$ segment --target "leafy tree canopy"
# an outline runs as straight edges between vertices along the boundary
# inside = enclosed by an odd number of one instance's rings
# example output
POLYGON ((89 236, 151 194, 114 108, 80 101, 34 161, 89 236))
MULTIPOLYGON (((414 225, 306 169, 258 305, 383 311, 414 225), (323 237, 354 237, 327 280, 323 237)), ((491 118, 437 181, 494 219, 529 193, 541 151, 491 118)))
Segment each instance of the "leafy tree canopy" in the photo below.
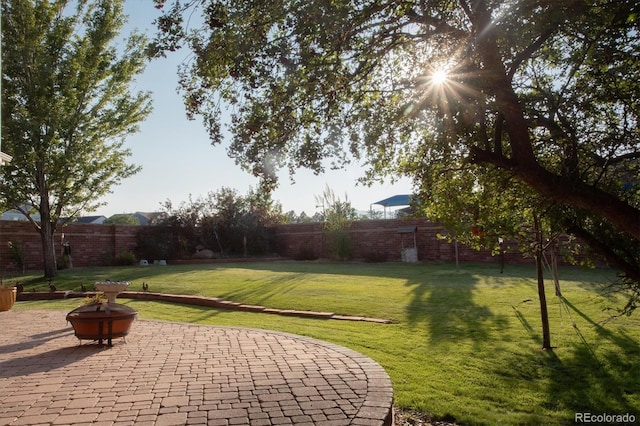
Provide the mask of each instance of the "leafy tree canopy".
MULTIPOLYGON (((182 67, 180 82, 189 116, 201 115, 214 143, 222 142, 221 117, 227 111, 231 114, 229 154, 271 188, 276 184, 275 170, 287 167, 292 174, 302 166, 320 173, 329 159, 332 166, 343 166, 353 159, 363 159, 369 167, 365 181, 401 175, 412 176, 426 201, 444 171, 468 171, 478 167, 504 172, 526 185, 546 201, 565 207, 564 227, 614 256, 610 240, 636 242, 640 239, 640 185, 638 124, 640 82, 638 25, 640 6, 635 0, 523 0, 518 2, 493 0, 337 1, 208 1, 168 2, 156 0, 156 5, 166 11, 158 21, 159 34, 151 49, 155 55, 187 45, 193 52, 193 59, 182 67), (193 13, 201 12, 203 25, 189 27, 193 13)), ((639 264, 637 252, 630 261, 639 264)))
POLYGON ((190 196, 188 202, 183 202, 176 206, 168 199, 163 206, 164 220, 159 224, 171 226, 179 236, 173 239, 181 240, 184 247, 174 250, 175 255, 192 255, 198 245, 229 254, 259 255, 270 254, 272 241, 270 227, 282 222, 283 213, 281 205, 271 199, 270 193, 250 189, 246 195, 241 195, 233 188, 223 187, 217 191, 208 193, 206 198, 200 197, 194 199, 190 196))
POLYGON ((143 71, 146 60, 146 39, 137 33, 118 43, 119 33, 125 21, 122 8, 123 0, 70 1, 64 0, 2 0, 2 148, 14 158, 11 163, 0 170, 0 196, 6 204, 18 209, 25 205, 31 205, 39 211, 41 222, 33 222, 41 234, 45 259, 45 276, 55 276, 55 259, 52 246, 52 238, 60 219, 76 217, 80 211, 92 211, 100 205, 98 200, 123 179, 137 172, 139 167, 125 163, 131 152, 123 147, 124 140, 150 112, 149 94, 130 92, 130 82, 143 71))
POLYGON ((103 223, 105 224, 124 225, 140 225, 139 219, 134 216, 130 214, 115 214, 106 219, 103 223))

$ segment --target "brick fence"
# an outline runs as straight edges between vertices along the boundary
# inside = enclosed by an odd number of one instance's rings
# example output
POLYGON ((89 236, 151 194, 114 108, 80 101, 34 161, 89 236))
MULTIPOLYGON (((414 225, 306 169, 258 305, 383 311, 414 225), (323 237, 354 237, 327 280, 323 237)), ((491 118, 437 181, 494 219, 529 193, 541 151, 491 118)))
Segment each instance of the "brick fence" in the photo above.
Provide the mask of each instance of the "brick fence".
MULTIPOLYGON (((455 262, 455 248, 453 244, 436 236, 445 231, 437 224, 424 219, 400 220, 401 219, 384 220, 358 221, 353 223, 350 232, 352 257, 356 260, 374 260, 400 261, 402 248, 414 248, 414 233, 399 233, 400 228, 416 228, 415 243, 418 261, 432 261, 455 262)), ((123 251, 130 250, 136 252, 138 230, 144 228, 139 226, 79 224, 72 224, 58 230, 54 239, 54 246, 58 255, 62 254, 63 242, 69 243, 74 267, 86 267, 112 265, 113 258, 123 251)), ((19 247, 23 255, 25 270, 43 269, 40 237, 31 223, 19 221, 0 221, 0 275, 5 272, 16 272, 18 269, 8 247, 9 242, 19 247)), ((303 251, 319 258, 330 257, 329 247, 321 223, 279 225, 275 227, 275 245, 278 256, 297 258, 303 251)), ((460 262, 498 262, 488 251, 476 251, 459 243, 458 248, 460 262)), ((507 263, 521 263, 525 261, 519 253, 511 253, 506 256, 507 263)))
MULTIPOLYGON (((117 254, 127 250, 136 250, 136 236, 140 226, 72 224, 58 229, 54 237, 54 247, 58 256, 63 254, 63 243, 69 243, 74 266, 83 267, 110 265, 117 254)), ((39 235, 31 223, 22 221, 0 221, 0 271, 16 272, 18 268, 11 254, 8 244, 9 242, 17 246, 22 253, 25 270, 35 270, 43 268, 42 242, 39 235)))
MULTIPOLYGON (((442 238, 438 238, 438 234, 446 234, 443 226, 425 219, 413 219, 407 220, 397 219, 387 220, 354 221, 349 232, 351 239, 351 252, 355 260, 380 259, 388 261, 400 261, 403 248, 414 248, 414 234, 408 233, 401 233, 398 231, 416 227, 415 244, 419 261, 432 261, 455 262, 455 245, 442 238)), ((295 258, 300 252, 311 252, 317 257, 321 258, 330 257, 330 249, 321 223, 311 223, 307 224, 289 224, 276 226, 275 231, 278 255, 295 258)), ((497 262, 496 258, 487 250, 477 251, 458 243, 458 257, 461 262, 497 262)), ((506 254, 506 262, 521 263, 525 261, 519 253, 506 254)))

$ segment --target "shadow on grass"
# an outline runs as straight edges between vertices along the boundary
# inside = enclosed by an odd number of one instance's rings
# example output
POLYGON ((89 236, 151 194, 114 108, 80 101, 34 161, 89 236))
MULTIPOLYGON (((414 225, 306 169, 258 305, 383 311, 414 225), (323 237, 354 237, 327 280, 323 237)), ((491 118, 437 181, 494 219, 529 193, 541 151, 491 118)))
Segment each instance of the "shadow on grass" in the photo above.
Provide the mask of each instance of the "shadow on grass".
POLYGON ((638 353, 638 347, 636 342, 627 342, 636 346, 636 357, 622 356, 616 349, 599 351, 595 360, 592 348, 582 345, 574 348, 572 355, 561 360, 553 354, 549 354, 548 366, 549 378, 548 398, 546 404, 552 410, 564 409, 573 413, 584 412, 619 414, 632 413, 636 415, 640 414, 640 407, 638 403, 640 368, 638 353))
MULTIPOLYGON (((92 290, 95 282, 108 280, 115 281, 129 281, 150 279, 156 276, 162 276, 170 271, 164 267, 101 267, 99 268, 77 268, 59 271, 58 276, 50 282, 59 290, 74 290, 79 291, 83 285, 88 290, 92 290)), ((18 282, 23 285, 25 291, 49 291, 49 280, 41 276, 27 275, 29 276, 14 276, 10 280, 14 282, 18 282)))
POLYGON ((474 300, 474 289, 479 281, 471 274, 442 271, 417 281, 409 281, 405 284, 411 288, 411 299, 407 305, 407 317, 410 325, 428 324, 430 343, 454 343, 462 339, 477 342, 483 342, 490 338, 493 330, 504 327, 508 320, 502 315, 494 315, 487 306, 478 305, 474 300))
POLYGON ((525 330, 528 333, 533 336, 534 335, 534 331, 528 320, 525 315, 524 315, 518 310, 517 306, 512 306, 514 310, 514 314, 525 330))
POLYGON ((548 351, 541 354, 531 354, 524 360, 514 360, 513 365, 538 364, 541 377, 536 378, 548 383, 546 390, 546 398, 542 405, 547 410, 567 413, 567 423, 574 422, 576 413, 613 414, 622 414, 629 413, 636 416, 640 415, 640 384, 638 380, 640 376, 640 348, 637 342, 627 336, 620 336, 609 341, 610 345, 601 345, 597 349, 585 344, 576 345, 567 352, 548 351))
MULTIPOLYGON (((139 266, 82 268, 62 270, 52 283, 60 290, 77 290, 81 285, 90 286, 96 281, 103 281, 108 279, 113 281, 122 280, 130 281, 163 279, 167 277, 171 280, 178 280, 181 274, 209 271, 214 274, 229 269, 245 269, 283 273, 302 274, 310 273, 336 275, 351 275, 407 279, 411 281, 416 280, 435 269, 447 271, 454 275, 455 265, 446 263, 442 264, 426 263, 411 264, 398 262, 374 263, 305 261, 264 261, 233 263, 217 263, 193 265, 139 266)), ((504 279, 522 278, 527 280, 535 276, 531 265, 509 265, 501 275, 496 265, 490 264, 464 264, 461 268, 486 277, 494 277, 497 285, 501 285, 504 279)), ((36 271, 22 276, 13 276, 7 279, 22 283, 27 291, 33 288, 47 291, 49 282, 36 271)), ((591 272, 572 268, 572 274, 577 279, 588 280, 591 272)))
POLYGON ((298 287, 305 274, 301 273, 297 273, 284 276, 280 276, 269 279, 263 279, 255 285, 228 291, 220 295, 230 300, 241 301, 252 300, 255 304, 267 305, 270 299, 277 294, 285 294, 293 290, 298 287))
MULTIPOLYGON (((640 414, 640 346, 638 340, 621 330, 612 331, 606 326, 599 324, 566 299, 562 299, 573 315, 577 315, 579 323, 591 328, 586 338, 581 330, 581 326, 574 323, 573 327, 579 339, 550 351, 526 351, 499 355, 506 357, 494 365, 493 375, 500 377, 506 382, 512 382, 515 388, 521 383, 538 383, 543 398, 540 405, 543 410, 565 413, 567 424, 575 422, 575 413, 612 414, 633 414, 638 418, 640 414)), ((530 338, 540 344, 540 337, 532 333, 530 338)))

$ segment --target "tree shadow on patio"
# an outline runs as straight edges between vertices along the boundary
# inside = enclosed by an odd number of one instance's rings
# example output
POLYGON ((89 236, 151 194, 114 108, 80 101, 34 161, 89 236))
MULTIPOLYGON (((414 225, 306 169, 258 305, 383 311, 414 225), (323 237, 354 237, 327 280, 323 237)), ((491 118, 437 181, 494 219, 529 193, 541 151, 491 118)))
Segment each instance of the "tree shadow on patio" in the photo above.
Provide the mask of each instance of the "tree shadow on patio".
POLYGON ((77 345, 68 347, 58 348, 30 355, 24 356, 15 352, 13 357, 0 362, 0 378, 6 378, 22 376, 27 376, 39 373, 43 373, 65 367, 77 362, 80 362, 89 357, 104 349, 96 345, 77 345))
POLYGON ((52 340, 62 337, 67 337, 73 335, 73 330, 69 327, 66 327, 48 332, 30 335, 27 340, 20 339, 17 341, 10 344, 0 345, 0 354, 7 353, 11 353, 29 349, 46 343, 52 340))

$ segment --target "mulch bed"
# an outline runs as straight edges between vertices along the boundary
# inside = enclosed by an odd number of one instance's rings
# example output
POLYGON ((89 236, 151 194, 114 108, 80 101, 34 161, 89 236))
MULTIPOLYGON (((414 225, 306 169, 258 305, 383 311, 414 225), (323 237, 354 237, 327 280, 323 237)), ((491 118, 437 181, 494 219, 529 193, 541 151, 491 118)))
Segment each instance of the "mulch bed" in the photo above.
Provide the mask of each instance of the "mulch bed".
POLYGON ((397 426, 456 426, 458 423, 446 420, 436 420, 427 414, 415 411, 401 409, 394 405, 394 425, 397 426))

